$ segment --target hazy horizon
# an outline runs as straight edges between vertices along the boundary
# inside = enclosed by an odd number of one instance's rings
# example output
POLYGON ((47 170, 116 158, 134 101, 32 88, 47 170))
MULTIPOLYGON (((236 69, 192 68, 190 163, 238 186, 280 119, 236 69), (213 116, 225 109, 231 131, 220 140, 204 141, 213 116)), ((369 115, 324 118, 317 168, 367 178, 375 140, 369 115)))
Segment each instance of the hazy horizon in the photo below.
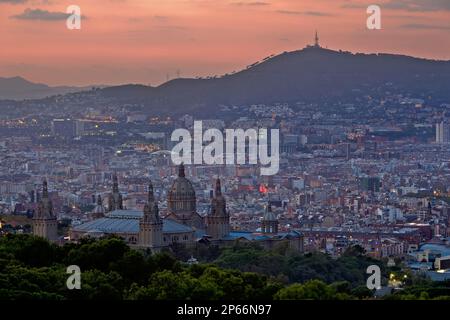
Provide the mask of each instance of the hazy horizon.
MULTIPOLYGON (((70 86, 83 88, 93 86, 107 86, 130 85, 140 85, 157 87, 169 82, 165 79, 159 83, 152 84, 140 82, 135 82, 107 83, 89 83, 77 85, 72 85, 63 83, 57 84, 50 84, 45 82, 39 81, 34 81, 28 78, 21 75, 4 76, 0 74, 0 78, 21 78, 26 80, 35 84, 40 84, 47 85, 53 87, 59 87, 70 86)), ((214 76, 214 74, 208 74, 200 76, 195 75, 189 76, 181 76, 181 78, 193 79, 197 77, 204 77, 214 76)), ((426 57, 411 56, 411 57, 420 59, 450 62, 450 60, 431 59, 426 57)), ((391 54, 396 55, 396 53, 386 52, 359 52, 365 54, 391 54)), ((241 67, 235 69, 237 72, 244 70, 247 66, 257 61, 252 61, 241 67)), ((332 50, 337 52, 340 50, 344 52, 349 50, 334 48, 322 48, 332 50)), ((285 52, 290 52, 299 51, 305 48, 300 49, 289 50, 285 52)), ((284 52, 279 52, 274 54, 276 56, 281 54, 284 52)), ((231 72, 226 72, 223 74, 216 74, 220 76, 231 72)), ((176 76, 168 80, 170 81, 176 79, 176 76)), ((265 57, 261 57, 258 61, 260 61, 265 57)), ((356 54, 357 52, 351 52, 352 54, 356 54)))
POLYGON ((382 30, 370 30, 366 29, 367 7, 374 1, 358 0, 335 1, 331 0, 226 1, 199 0, 181 1, 100 0, 95 2, 84 0, 68 3, 58 0, 0 0, 0 25, 3 47, 0 53, 0 77, 20 76, 32 82, 58 86, 112 85, 133 83, 156 86, 176 77, 179 70, 180 76, 190 78, 220 75, 241 69, 272 54, 298 50, 313 42, 314 32, 318 29, 321 45, 334 50, 367 53, 391 53, 438 60, 450 60, 450 2, 438 0, 384 0, 377 3, 382 8, 382 30), (80 5, 83 17, 81 30, 67 30, 64 12, 69 4, 80 5))

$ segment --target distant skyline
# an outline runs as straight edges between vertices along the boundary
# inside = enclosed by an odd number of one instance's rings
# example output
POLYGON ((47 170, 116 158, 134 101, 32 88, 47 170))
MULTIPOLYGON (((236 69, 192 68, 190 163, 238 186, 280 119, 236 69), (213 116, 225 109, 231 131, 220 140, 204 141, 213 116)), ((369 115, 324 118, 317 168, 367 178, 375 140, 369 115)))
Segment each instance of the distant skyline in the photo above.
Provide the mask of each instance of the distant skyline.
POLYGON ((140 83, 148 85, 158 85, 177 76, 188 77, 219 75, 241 69, 269 55, 300 49, 314 42, 314 31, 318 29, 321 45, 331 49, 370 53, 382 52, 408 55, 432 59, 450 60, 450 0, 383 0, 375 2, 371 0, 158 0, 0 0, 0 77, 21 76, 31 81, 53 85, 78 85, 140 83), (382 30, 367 30, 366 25, 366 7, 377 3, 382 8, 382 30), (81 7, 83 17, 81 30, 67 30, 65 9, 70 5, 77 5, 81 7))

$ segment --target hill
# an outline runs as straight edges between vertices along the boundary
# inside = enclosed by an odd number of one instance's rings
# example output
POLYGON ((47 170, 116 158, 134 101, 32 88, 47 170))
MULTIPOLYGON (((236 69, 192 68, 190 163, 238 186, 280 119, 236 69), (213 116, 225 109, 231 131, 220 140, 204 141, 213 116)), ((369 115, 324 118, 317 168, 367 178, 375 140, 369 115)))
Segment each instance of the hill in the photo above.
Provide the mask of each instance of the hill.
POLYGON ((8 99, 12 100, 33 99, 39 99, 54 95, 63 94, 80 91, 89 89, 87 87, 76 87, 62 86, 52 87, 45 84, 35 83, 29 81, 21 77, 12 77, 8 78, 0 77, 0 99, 6 100, 8 99))
POLYGON ((220 105, 241 105, 246 104, 302 101, 319 103, 330 99, 344 101, 355 96, 368 95, 383 95, 386 91, 426 98, 431 97, 437 101, 450 102, 450 61, 430 60, 391 54, 355 54, 348 52, 330 50, 318 47, 308 47, 301 50, 283 53, 254 64, 246 69, 236 73, 217 78, 199 79, 175 79, 165 83, 158 87, 147 87, 139 85, 132 85, 111 87, 100 90, 103 96, 125 102, 141 103, 150 108, 163 111, 180 112, 209 110, 220 105))

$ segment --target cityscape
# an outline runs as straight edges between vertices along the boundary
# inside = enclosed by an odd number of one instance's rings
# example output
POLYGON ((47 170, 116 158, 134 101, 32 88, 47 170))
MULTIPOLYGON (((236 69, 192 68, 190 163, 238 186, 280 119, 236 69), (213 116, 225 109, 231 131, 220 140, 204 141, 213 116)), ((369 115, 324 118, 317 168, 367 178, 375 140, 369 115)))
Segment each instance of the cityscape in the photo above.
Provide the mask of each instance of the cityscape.
POLYGON ((238 71, 212 76, 184 77, 179 75, 156 87, 141 84, 97 85, 52 91, 19 76, 0 79, 0 85, 15 87, 0 93, 0 300, 34 299, 201 300, 450 300, 450 61, 393 54, 360 53, 328 48, 319 30, 312 29, 309 43, 293 50, 275 53, 238 71), (182 161, 175 161, 180 128, 189 134, 189 151, 182 161), (217 147, 210 155, 215 161, 204 161, 209 142, 217 147), (81 274, 70 287, 68 268, 81 274), (265 159, 277 160, 277 170, 267 170, 265 159), (26 284, 13 284, 12 279, 25 272, 26 284), (196 141, 197 122, 201 121, 200 142, 196 141))

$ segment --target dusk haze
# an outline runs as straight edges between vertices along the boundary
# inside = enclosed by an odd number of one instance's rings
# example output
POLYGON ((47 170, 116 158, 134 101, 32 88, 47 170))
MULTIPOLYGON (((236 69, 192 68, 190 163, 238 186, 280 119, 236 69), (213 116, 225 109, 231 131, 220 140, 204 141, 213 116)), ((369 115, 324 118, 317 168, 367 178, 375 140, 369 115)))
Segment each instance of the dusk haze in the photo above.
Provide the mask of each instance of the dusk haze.
POLYGON ((75 3, 58 0, 47 1, 33 0, 0 0, 0 7, 0 75, 6 77, 21 76, 31 81, 55 86, 64 85, 77 85, 138 83, 156 85, 178 76, 189 77, 218 75, 238 70, 268 55, 299 49, 312 42, 315 30, 318 30, 322 45, 331 49, 370 53, 395 53, 433 59, 450 60, 450 1, 441 0, 383 0, 376 3, 383 7, 382 29, 374 32, 366 28, 366 8, 373 3, 368 0, 337 1, 333 0, 279 0, 275 1, 233 0, 191 0, 187 1, 165 0, 79 0, 75 3), (72 4, 77 4, 81 9, 81 30, 67 30, 66 25, 65 9, 72 4))
POLYGON ((0 318, 91 319, 99 311, 99 319, 254 319, 351 319, 412 319, 422 312, 422 319, 448 319, 450 295, 450 0, 180 0, 0 0, 0 318))

